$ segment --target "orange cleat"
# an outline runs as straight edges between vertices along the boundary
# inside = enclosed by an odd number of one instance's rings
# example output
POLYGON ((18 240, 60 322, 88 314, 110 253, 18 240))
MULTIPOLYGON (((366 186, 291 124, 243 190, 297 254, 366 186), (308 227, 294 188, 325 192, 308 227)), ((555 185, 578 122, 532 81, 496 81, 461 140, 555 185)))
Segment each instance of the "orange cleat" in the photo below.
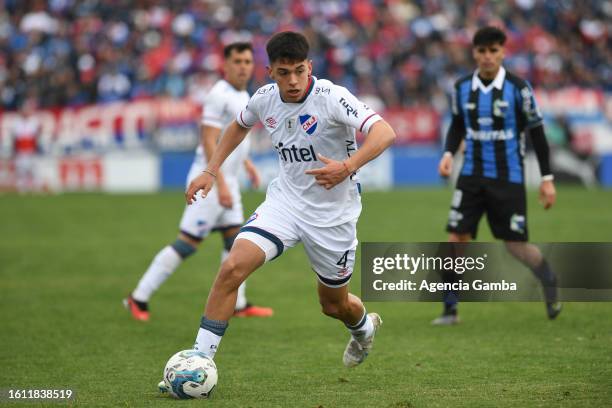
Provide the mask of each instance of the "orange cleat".
POLYGON ((234 317, 269 317, 273 315, 273 309, 268 307, 264 307, 247 304, 247 306, 239 310, 234 310, 234 317))
POLYGON ((149 321, 149 314, 148 307, 147 303, 143 302, 136 302, 131 295, 124 299, 123 302, 124 306, 130 313, 135 320, 144 321, 149 321))

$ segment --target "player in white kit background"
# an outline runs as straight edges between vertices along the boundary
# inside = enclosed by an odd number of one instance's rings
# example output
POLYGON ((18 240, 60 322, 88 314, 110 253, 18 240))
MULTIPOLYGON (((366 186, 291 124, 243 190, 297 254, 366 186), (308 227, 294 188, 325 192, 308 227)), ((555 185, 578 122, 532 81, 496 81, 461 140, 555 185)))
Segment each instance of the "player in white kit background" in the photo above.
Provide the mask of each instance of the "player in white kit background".
POLYGON ((318 282, 318 294, 323 313, 344 322, 351 335, 342 359, 345 365, 351 367, 361 363, 371 349, 375 332, 382 323, 377 313, 367 313, 360 299, 348 291, 348 285, 353 269, 357 244, 356 226, 361 210, 360 189, 356 174, 357 170, 376 157, 394 142, 394 130, 379 116, 344 88, 312 76, 312 63, 308 58, 309 45, 303 35, 293 32, 281 32, 271 37, 266 47, 269 60, 269 75, 276 83, 260 87, 224 134, 205 171, 191 182, 186 193, 187 202, 195 206, 203 199, 195 194, 200 191, 204 201, 214 199, 213 186, 219 179, 219 169, 231 152, 238 147, 252 126, 260 121, 270 135, 279 158, 280 175, 270 183, 265 200, 252 215, 238 235, 227 259, 223 262, 209 295, 194 347, 212 358, 228 325, 240 284, 255 270, 265 263, 281 255, 283 251, 302 242, 318 282), (355 140, 355 129, 368 135, 358 151, 355 140))
MULTIPOLYGON (((133 292, 123 302, 136 320, 147 321, 149 317, 148 303, 152 295, 184 260, 195 253, 200 243, 213 231, 220 231, 223 237, 224 245, 222 260, 226 258, 244 220, 238 177, 241 166, 244 166, 254 187, 259 186, 259 176, 255 167, 248 158, 249 139, 245 139, 226 160, 217 175, 217 185, 210 193, 209 200, 201 200, 190 206, 186 206, 180 224, 180 232, 175 242, 163 248, 155 257, 133 292)), ((219 137, 236 115, 250 99, 246 88, 253 72, 253 56, 251 43, 232 43, 224 48, 224 79, 217 81, 208 94, 203 111, 202 120, 201 143, 198 147, 187 179, 188 183, 202 173, 216 148, 219 137)), ((251 305, 247 301, 245 291, 246 285, 244 282, 239 289, 233 312, 235 316, 242 317, 258 316, 263 317, 272 315, 273 309, 251 305)))
POLYGON ((15 186, 18 192, 34 192, 41 191, 44 187, 39 179, 40 175, 36 171, 36 166, 35 159, 40 153, 40 148, 39 141, 41 130, 41 122, 34 114, 39 106, 35 97, 29 97, 24 100, 20 110, 20 114, 11 125, 8 133, 12 143, 12 149, 15 166, 15 186))

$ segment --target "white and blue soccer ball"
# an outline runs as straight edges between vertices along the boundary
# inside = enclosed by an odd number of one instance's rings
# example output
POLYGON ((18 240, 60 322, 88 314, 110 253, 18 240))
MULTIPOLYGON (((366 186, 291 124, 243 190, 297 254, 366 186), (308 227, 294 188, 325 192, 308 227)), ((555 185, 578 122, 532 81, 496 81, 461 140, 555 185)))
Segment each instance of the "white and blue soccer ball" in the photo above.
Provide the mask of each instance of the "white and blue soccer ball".
POLYGON ((213 360, 201 352, 194 350, 183 350, 173 355, 169 360, 164 369, 163 380, 169 394, 178 399, 205 399, 210 397, 217 383, 218 377, 217 369, 213 360))

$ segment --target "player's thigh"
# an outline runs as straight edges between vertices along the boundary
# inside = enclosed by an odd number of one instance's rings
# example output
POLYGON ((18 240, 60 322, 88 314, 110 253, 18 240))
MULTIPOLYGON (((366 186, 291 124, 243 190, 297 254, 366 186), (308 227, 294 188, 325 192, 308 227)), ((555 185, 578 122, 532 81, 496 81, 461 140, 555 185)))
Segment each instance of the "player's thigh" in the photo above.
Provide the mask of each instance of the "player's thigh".
POLYGON ((348 285, 344 285, 339 287, 331 287, 324 284, 319 281, 317 290, 319 298, 319 300, 322 305, 329 304, 341 304, 345 302, 348 298, 349 291, 348 289, 348 285))
POLYGON ((484 189, 479 177, 469 177, 461 176, 458 180, 455 191, 453 192, 446 230, 450 233, 454 233, 460 235, 469 234, 475 239, 479 222, 485 210, 485 202, 484 189))
POLYGON ((197 241, 206 238, 217 224, 219 216, 223 213, 223 208, 218 202, 215 196, 209 196, 205 198, 198 196, 196 201, 190 205, 186 206, 180 221, 179 228, 181 233, 186 235, 197 241))
POLYGON ((246 279, 247 276, 259 267, 265 263, 266 257, 265 252, 257 245, 249 240, 240 240, 235 242, 231 249, 227 259, 223 263, 221 271, 226 273, 231 272, 242 279, 246 279))
POLYGON ((352 275, 354 269, 356 248, 358 244, 356 232, 357 219, 332 227, 318 227, 302 224, 300 236, 312 268, 321 284, 331 288, 338 288, 346 285, 349 281, 352 275))
POLYGON ((525 241, 528 239, 527 220, 527 208, 525 188, 523 184, 496 181, 491 183, 487 186, 486 193, 486 197, 487 217, 492 234, 495 238, 510 241, 525 241))
POLYGON ((235 243, 241 240, 249 240, 260 248, 265 254, 265 262, 270 261, 278 257, 283 253, 285 249, 293 247, 298 243, 299 239, 297 228, 295 221, 278 203, 266 200, 255 211, 249 218, 238 234, 235 243))

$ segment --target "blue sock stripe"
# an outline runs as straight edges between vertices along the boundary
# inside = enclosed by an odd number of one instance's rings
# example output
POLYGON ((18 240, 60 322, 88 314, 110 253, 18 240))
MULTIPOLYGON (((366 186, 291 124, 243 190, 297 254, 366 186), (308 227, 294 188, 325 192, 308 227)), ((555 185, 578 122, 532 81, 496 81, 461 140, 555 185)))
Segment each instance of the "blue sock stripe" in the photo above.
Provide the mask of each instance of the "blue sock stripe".
POLYGON ((186 242, 180 239, 176 239, 176 240, 171 246, 179 255, 180 257, 184 259, 196 252, 196 248, 193 247, 193 246, 186 242))
POLYGON ((367 320, 367 313, 364 307, 364 314, 362 318, 356 325, 352 326, 348 324, 345 323, 345 326, 350 330, 357 330, 364 326, 367 320))
POLYGON ((223 336, 228 326, 228 321, 209 320, 204 315, 201 320, 200 327, 211 332, 216 335, 223 336))

